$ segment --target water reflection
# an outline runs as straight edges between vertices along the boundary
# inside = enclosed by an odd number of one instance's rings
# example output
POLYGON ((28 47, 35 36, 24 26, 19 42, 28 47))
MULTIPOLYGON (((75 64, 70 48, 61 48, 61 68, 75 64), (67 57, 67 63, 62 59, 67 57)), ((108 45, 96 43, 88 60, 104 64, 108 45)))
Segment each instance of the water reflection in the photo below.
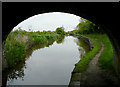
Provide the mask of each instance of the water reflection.
POLYGON ((6 70, 1 73, 3 73, 2 78, 2 85, 5 86, 6 86, 7 83, 8 85, 10 84, 6 82, 9 81, 7 82, 12 82, 12 80, 16 79, 17 81, 17 78, 22 78, 20 79, 24 80, 24 74, 25 76, 24 71, 24 70, 26 67, 25 61, 32 55, 33 51, 37 50, 38 49, 45 48, 43 47, 48 47, 54 43, 56 41, 52 40, 47 43, 41 44, 37 44, 33 46, 28 50, 26 51, 25 60, 24 60, 17 65, 17 66, 13 68, 7 69, 6 70))
POLYGON ((77 38, 79 39, 72 37, 67 36, 69 37, 63 37, 59 38, 56 42, 54 41, 50 41, 49 43, 41 44, 34 45, 32 48, 27 51, 26 55, 26 59, 24 62, 20 63, 13 69, 6 70, 3 74, 3 85, 22 85, 27 85, 25 84, 32 85, 68 85, 71 77, 71 73, 74 68, 74 66, 80 59, 83 55, 89 51, 89 47, 82 38, 77 38), (63 43, 64 40, 64 44, 59 44, 62 43, 63 43), (40 49, 44 48, 43 50, 40 49), (46 49, 48 48, 49 46, 49 49, 46 49), (46 46, 47 48, 45 48, 46 46))
POLYGON ((77 38, 76 43, 79 47, 78 48, 80 55, 81 53, 80 57, 81 59, 84 55, 85 57, 85 54, 89 52, 91 50, 89 44, 87 43, 86 42, 83 38, 79 36, 78 38, 77 36, 78 40, 77 38))
POLYGON ((26 68, 25 64, 25 60, 24 62, 19 63, 15 68, 9 69, 3 72, 1 73, 3 73, 2 76, 2 84, 4 87, 7 83, 6 84, 7 80, 9 81, 13 81, 11 80, 15 79, 17 80, 17 78, 21 78, 23 81, 24 77, 24 71, 23 67, 26 68))
POLYGON ((26 58, 29 58, 33 52, 34 51, 38 49, 45 48, 43 47, 48 47, 54 43, 56 41, 52 40, 47 43, 41 44, 37 44, 33 46, 32 45, 32 49, 31 47, 30 49, 26 51, 26 58))
POLYGON ((56 40, 57 44, 63 43, 65 36, 60 36, 62 37, 59 37, 57 41, 56 40))

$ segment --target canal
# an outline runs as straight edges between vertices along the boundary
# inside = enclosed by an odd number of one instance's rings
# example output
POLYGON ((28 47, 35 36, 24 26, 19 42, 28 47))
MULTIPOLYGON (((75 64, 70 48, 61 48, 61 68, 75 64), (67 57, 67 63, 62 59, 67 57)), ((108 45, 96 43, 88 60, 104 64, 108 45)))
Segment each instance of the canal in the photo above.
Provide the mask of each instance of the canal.
POLYGON ((69 85, 70 80, 71 78, 72 72, 74 68, 76 63, 79 61, 80 61, 81 57, 89 50, 87 44, 85 47, 85 42, 79 38, 80 39, 70 36, 66 36, 62 42, 61 43, 57 43, 56 41, 51 44, 47 46, 42 47, 42 44, 39 48, 38 46, 39 49, 31 50, 26 53, 29 53, 25 55, 27 55, 24 62, 19 64, 16 67, 16 68, 9 70, 5 73, 3 74, 4 78, 3 80, 4 84, 9 85, 69 85))

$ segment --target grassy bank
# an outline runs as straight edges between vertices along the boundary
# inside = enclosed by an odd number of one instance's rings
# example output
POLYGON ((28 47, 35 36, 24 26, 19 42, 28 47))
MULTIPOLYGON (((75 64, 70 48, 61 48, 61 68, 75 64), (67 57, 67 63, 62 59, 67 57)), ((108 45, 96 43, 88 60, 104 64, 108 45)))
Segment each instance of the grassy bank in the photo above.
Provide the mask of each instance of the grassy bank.
POLYGON ((112 70, 110 71, 114 70, 113 65, 113 50, 112 45, 107 35, 103 34, 105 35, 90 35, 88 36, 95 39, 96 37, 99 41, 103 42, 104 46, 104 50, 101 54, 98 61, 99 61, 99 67, 103 68, 101 69, 112 70))
POLYGON ((51 31, 45 32, 47 31, 39 32, 28 32, 20 30, 19 31, 17 30, 15 31, 10 33, 7 38, 6 40, 5 49, 5 54, 7 61, 9 69, 10 68, 16 66, 19 62, 24 61, 27 50, 29 50, 32 46, 36 45, 40 44, 38 45, 45 44, 47 47, 48 45, 49 44, 55 42, 53 41, 58 41, 61 37, 61 35, 60 35, 55 32, 49 32, 51 31))
POLYGON ((108 37, 106 37, 108 36, 104 34, 102 35, 97 34, 95 35, 96 34, 93 34, 89 35, 84 35, 89 38, 93 41, 93 44, 95 48, 94 48, 89 52, 82 58, 81 59, 75 66, 74 71, 73 69, 73 73, 77 73, 86 71, 86 70, 88 67, 88 65, 91 60, 96 54, 97 53, 98 53, 101 48, 100 40, 101 42, 103 42, 104 46, 104 50, 101 54, 98 61, 99 63, 99 67, 101 67, 103 69, 109 70, 113 70, 114 69, 113 66, 113 51, 112 46, 108 37), (94 39, 98 39, 99 41, 98 41, 94 39))
POLYGON ((82 59, 81 57, 81 59, 76 65, 75 63, 75 67, 72 73, 77 73, 86 71, 86 70, 88 67, 88 65, 91 60, 95 55, 96 55, 97 51, 98 53, 101 48, 101 45, 98 41, 93 39, 94 38, 90 38, 93 42, 94 48, 90 51, 87 53, 86 53, 85 57, 84 55, 82 59))

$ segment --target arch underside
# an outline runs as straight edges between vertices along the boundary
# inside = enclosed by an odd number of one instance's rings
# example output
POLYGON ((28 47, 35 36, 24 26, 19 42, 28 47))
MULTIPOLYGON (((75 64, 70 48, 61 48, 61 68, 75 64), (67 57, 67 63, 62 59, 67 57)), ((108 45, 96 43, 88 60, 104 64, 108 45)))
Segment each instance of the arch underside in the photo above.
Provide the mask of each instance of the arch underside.
POLYGON ((4 42, 6 38, 10 31, 18 24, 24 20, 32 16, 43 13, 54 12, 62 12, 74 14, 78 16, 82 17, 91 21, 99 26, 101 26, 105 31, 108 35, 112 43, 114 51, 114 65, 119 76, 120 76, 120 43, 119 25, 117 21, 119 17, 119 3, 91 3, 73 2, 41 2, 31 3, 23 2, 25 3, 19 2, 21 3, 16 2, 16 3, 9 2, 5 2, 3 3, 2 4, 2 39, 4 42))

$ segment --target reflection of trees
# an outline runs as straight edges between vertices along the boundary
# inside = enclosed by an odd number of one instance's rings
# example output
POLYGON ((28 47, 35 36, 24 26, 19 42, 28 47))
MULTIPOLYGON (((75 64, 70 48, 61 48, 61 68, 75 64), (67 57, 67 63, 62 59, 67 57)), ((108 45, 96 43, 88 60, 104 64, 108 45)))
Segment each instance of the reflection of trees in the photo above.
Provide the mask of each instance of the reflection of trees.
POLYGON ((75 40, 76 44, 80 47, 78 49, 81 55, 80 56, 81 58, 86 55, 84 54, 87 53, 90 51, 90 47, 88 43, 84 41, 86 40, 82 39, 84 38, 78 37, 76 41, 75 40))
POLYGON ((78 49, 81 55, 80 56, 81 59, 84 55, 85 57, 85 50, 81 47, 78 48, 78 49))
POLYGON ((7 70, 3 72, 2 81, 3 86, 6 86, 7 79, 9 81, 11 81, 14 79, 21 78, 23 79, 24 75, 24 69, 22 68, 26 68, 25 63, 25 61, 20 63, 15 67, 10 69, 7 69, 7 70))
POLYGON ((23 80, 24 74, 24 69, 21 67, 17 69, 12 69, 14 70, 10 73, 9 73, 8 77, 8 81, 13 79, 22 78, 23 80))
POLYGON ((56 41, 52 40, 51 41, 50 40, 46 46, 47 47, 48 47, 54 43, 56 41))
POLYGON ((26 59, 30 57, 33 51, 41 48, 48 47, 54 43, 54 40, 50 40, 52 41, 48 41, 47 43, 41 44, 37 44, 31 47, 30 49, 26 51, 26 59))
POLYGON ((25 64, 25 60, 30 57, 33 51, 41 48, 48 47, 53 44, 55 40, 51 40, 46 43, 42 44, 36 44, 26 51, 26 56, 24 57, 26 57, 24 61, 19 63, 16 67, 9 69, 7 69, 7 70, 3 72, 3 76, 2 81, 3 85, 6 86, 7 79, 8 81, 12 81, 13 79, 22 78, 23 81, 24 79, 24 68, 26 68, 25 64))
POLYGON ((62 43, 64 40, 65 36, 63 35, 62 35, 59 37, 58 38, 56 41, 58 44, 62 43))
POLYGON ((79 37, 78 36, 78 40, 77 45, 83 48, 87 54, 90 50, 90 46, 89 45, 83 38, 79 37))

